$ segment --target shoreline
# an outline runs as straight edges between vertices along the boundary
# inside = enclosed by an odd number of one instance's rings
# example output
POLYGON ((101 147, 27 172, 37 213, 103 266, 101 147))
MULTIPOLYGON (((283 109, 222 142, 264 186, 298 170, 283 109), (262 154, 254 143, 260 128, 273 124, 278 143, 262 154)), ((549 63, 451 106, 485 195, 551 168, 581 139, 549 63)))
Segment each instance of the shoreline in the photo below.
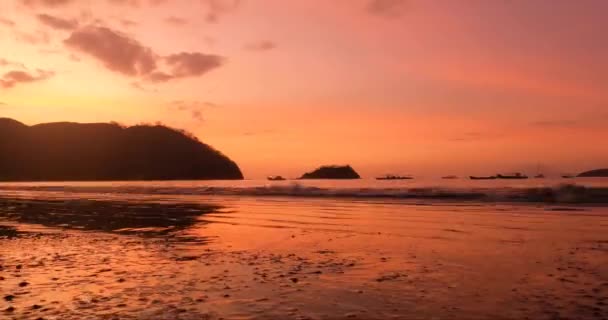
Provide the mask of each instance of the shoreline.
POLYGON ((223 318, 364 319, 458 318, 537 319, 568 318, 602 319, 608 316, 608 241, 604 233, 608 225, 608 210, 602 207, 557 212, 527 205, 433 206, 349 201, 345 199, 326 200, 218 197, 198 203, 161 203, 144 200, 139 201, 0 199, 0 225, 7 225, 18 232, 17 237, 0 238, 2 288, 15 299, 0 302, 0 315, 25 319, 77 319, 87 318, 113 319, 219 319, 223 318))

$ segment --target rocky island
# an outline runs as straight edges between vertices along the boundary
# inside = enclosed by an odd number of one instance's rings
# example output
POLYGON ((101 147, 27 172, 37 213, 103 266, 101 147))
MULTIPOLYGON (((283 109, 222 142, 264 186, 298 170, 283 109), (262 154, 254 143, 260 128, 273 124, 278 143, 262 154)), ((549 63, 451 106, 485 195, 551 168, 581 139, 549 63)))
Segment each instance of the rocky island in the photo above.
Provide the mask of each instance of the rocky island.
POLYGON ((608 169, 594 169, 596 170, 585 171, 587 172, 580 173, 577 177, 608 177, 608 169))
POLYGON ((0 181, 53 181, 118 180, 181 180, 204 179, 243 179, 243 175, 236 163, 218 151, 186 132, 161 125, 139 125, 128 127, 110 123, 89 123, 85 124, 65 122, 40 124, 28 126, 12 119, 0 118, 0 181))
POLYGON ((311 172, 306 173, 299 178, 301 179, 360 179, 359 174, 349 165, 343 166, 339 166, 333 165, 331 166, 322 166, 311 172))

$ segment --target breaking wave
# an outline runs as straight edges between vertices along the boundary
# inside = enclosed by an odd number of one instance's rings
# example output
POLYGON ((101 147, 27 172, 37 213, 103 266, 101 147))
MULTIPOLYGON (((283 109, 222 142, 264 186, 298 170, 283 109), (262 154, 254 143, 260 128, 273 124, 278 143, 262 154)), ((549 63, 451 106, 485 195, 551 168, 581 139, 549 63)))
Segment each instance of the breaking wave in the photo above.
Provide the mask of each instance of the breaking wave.
POLYGON ((290 185, 275 185, 240 187, 212 186, 199 187, 175 186, 171 187, 153 186, 49 186, 42 185, 32 186, 22 186, 16 185, 0 186, 0 194, 10 192, 45 192, 78 193, 148 195, 174 195, 211 196, 215 195, 232 196, 289 197, 340 198, 370 199, 375 198, 398 199, 459 201, 545 203, 600 204, 608 204, 608 187, 592 187, 570 184, 551 187, 516 187, 482 188, 405 187, 391 188, 328 188, 302 185, 295 183, 290 185))

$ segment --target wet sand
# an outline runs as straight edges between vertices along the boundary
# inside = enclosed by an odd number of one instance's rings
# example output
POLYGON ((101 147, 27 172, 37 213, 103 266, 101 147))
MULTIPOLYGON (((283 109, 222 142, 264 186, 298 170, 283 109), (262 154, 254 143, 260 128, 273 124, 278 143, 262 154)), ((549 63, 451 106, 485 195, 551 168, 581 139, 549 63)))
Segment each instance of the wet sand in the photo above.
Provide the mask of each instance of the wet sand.
POLYGON ((460 203, 405 203, 397 201, 369 201, 342 199, 320 199, 223 197, 164 199, 72 200, 0 199, 0 319, 385 319, 608 319, 608 208, 460 203))

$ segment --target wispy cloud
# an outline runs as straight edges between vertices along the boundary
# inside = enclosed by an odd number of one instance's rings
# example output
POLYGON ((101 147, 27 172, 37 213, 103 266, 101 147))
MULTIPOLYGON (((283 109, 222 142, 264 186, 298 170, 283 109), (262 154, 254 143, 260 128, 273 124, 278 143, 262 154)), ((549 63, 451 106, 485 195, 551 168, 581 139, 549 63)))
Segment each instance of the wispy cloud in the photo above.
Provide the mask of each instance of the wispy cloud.
POLYGON ((16 39, 16 40, 30 44, 35 45, 43 44, 47 44, 50 42, 50 38, 49 34, 43 31, 39 30, 34 32, 29 32, 15 31, 14 35, 16 39))
POLYGON ((188 24, 188 21, 185 19, 173 16, 171 16, 164 19, 165 23, 166 23, 173 26, 180 27, 178 26, 183 26, 188 24))
POLYGON ((277 47, 276 43, 273 42, 268 40, 263 40, 261 41, 249 43, 244 45, 244 49, 252 51, 268 51, 276 48, 277 47))
POLYGON ((46 14, 38 14, 37 17, 40 22, 52 28, 62 30, 72 30, 78 28, 78 22, 73 19, 66 19, 46 14))
POLYGON ((0 24, 3 25, 10 27, 14 27, 16 25, 14 21, 1 17, 0 18, 0 24))
POLYGON ((548 127, 570 127, 575 126, 579 123, 578 122, 574 120, 544 120, 540 121, 536 121, 531 123, 533 126, 548 127))
POLYGON ((36 82, 48 79, 54 75, 55 72, 38 69, 36 73, 32 73, 20 70, 14 70, 6 72, 0 79, 0 87, 7 89, 12 88, 18 84, 36 82))
POLYGON ((138 24, 138 23, 132 20, 126 19, 120 19, 119 21, 122 26, 127 28, 137 26, 138 24))
POLYGON ((53 8, 65 6, 75 2, 75 0, 21 0, 21 3, 25 4, 26 6, 33 7, 46 7, 53 8))
POLYGON ((448 138, 448 141, 457 142, 464 142, 484 140, 497 139, 503 137, 499 134, 495 133, 485 132, 472 131, 470 132, 466 132, 462 133, 450 138, 448 138))
POLYGON ((168 107, 170 110, 186 112, 189 113, 190 117, 198 122, 204 122, 205 120, 203 114, 204 110, 212 108, 217 108, 219 105, 206 101, 191 101, 179 100, 175 100, 168 103, 168 107))
POLYGON ((396 17, 401 15, 406 4, 406 0, 369 0, 366 8, 369 13, 380 16, 389 17, 396 17))
POLYGON ((201 4, 205 7, 207 11, 204 17, 205 20, 210 23, 214 23, 218 22, 221 17, 237 9, 241 2, 241 0, 200 0, 201 4))
POLYGON ((25 65, 22 63, 9 60, 2 58, 0 58, 0 66, 4 66, 4 67, 8 66, 11 67, 15 67, 23 69, 25 69, 25 65))
POLYGON ((128 6, 135 7, 139 7, 147 5, 155 6, 163 4, 169 1, 167 0, 106 0, 109 4, 128 6))

